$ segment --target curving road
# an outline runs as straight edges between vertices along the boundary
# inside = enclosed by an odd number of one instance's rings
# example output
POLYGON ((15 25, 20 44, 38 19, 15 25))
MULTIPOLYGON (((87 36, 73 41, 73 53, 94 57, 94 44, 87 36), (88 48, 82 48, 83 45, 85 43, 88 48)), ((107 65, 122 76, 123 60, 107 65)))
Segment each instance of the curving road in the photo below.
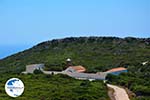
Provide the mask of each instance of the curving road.
POLYGON ((128 96, 128 95, 124 89, 114 85, 108 84, 107 85, 107 86, 113 89, 114 89, 114 95, 113 93, 115 100, 130 100, 128 96))

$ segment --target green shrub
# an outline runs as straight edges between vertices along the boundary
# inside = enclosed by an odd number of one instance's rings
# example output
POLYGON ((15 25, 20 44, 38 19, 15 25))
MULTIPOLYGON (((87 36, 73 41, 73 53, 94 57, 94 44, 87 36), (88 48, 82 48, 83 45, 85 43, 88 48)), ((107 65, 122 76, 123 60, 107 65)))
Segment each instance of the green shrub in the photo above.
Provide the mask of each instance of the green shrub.
POLYGON ((35 69, 33 73, 36 74, 43 74, 43 72, 41 70, 37 69, 35 69))

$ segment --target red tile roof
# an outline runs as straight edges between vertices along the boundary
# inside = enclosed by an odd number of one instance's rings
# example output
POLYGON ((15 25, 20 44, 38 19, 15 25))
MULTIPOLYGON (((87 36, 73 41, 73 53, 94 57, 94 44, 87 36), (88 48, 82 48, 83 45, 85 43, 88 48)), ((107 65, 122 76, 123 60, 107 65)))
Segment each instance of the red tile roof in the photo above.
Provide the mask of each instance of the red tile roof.
POLYGON ((122 67, 117 67, 119 68, 114 68, 107 71, 105 72, 114 72, 118 71, 127 70, 126 68, 122 67))
POLYGON ((86 70, 84 67, 79 65, 80 66, 69 66, 78 72, 85 72, 86 70))

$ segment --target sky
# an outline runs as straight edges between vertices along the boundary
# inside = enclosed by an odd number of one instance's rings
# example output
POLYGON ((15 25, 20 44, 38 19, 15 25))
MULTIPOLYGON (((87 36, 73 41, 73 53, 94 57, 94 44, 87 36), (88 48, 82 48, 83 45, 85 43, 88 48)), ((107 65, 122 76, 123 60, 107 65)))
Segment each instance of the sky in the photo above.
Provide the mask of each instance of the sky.
POLYGON ((150 37, 150 0, 0 0, 0 58, 3 58, 19 51, 21 51, 31 47, 43 41, 74 36, 74 37, 85 36, 107 36, 126 37, 130 36, 135 37, 141 37, 145 38, 150 37))

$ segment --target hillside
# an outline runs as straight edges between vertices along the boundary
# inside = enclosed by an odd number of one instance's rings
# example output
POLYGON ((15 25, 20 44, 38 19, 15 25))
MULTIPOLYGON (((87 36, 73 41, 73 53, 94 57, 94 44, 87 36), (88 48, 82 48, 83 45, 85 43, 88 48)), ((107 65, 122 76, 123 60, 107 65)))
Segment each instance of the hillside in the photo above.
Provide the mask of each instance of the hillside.
POLYGON ((48 41, 41 43, 37 45, 32 48, 8 57, 0 61, 0 66, 1 72, 8 70, 10 72, 20 72, 24 70, 25 66, 25 65, 29 64, 38 63, 44 63, 48 66, 50 66, 50 70, 52 68, 59 70, 63 69, 65 65, 65 60, 70 57, 73 61, 74 65, 82 65, 86 67, 90 72, 93 71, 95 72, 100 71, 104 71, 110 68, 121 66, 127 67, 139 64, 150 59, 150 38, 144 39, 136 38, 132 38, 130 37, 122 39, 123 38, 109 37, 80 37, 78 38, 72 37, 70 38, 60 39, 56 40, 48 41))
POLYGON ((71 78, 67 76, 61 75, 46 75, 42 74, 30 75, 19 75, 10 74, 6 75, 0 75, 1 78, 0 79, 1 84, 0 85, 0 100, 109 100, 109 98, 107 95, 107 91, 105 86, 102 81, 98 81, 90 82, 91 81, 78 80, 71 78), (20 97, 14 98, 9 97, 5 92, 4 88, 5 80, 11 77, 17 77, 23 81, 25 85, 25 89, 24 93, 20 97))
POLYGON ((65 60, 70 57, 73 61, 73 65, 83 65, 86 69, 87 67, 87 72, 94 72, 105 71, 111 68, 118 67, 122 66, 128 68, 128 72, 127 74, 123 74, 120 76, 112 76, 108 77, 110 78, 109 82, 115 84, 116 84, 127 87, 134 92, 138 97, 132 99, 137 100, 141 100, 144 98, 148 98, 143 100, 149 100, 150 100, 150 85, 149 87, 150 81, 150 64, 142 65, 142 62, 150 61, 150 38, 137 38, 129 37, 125 38, 109 37, 71 37, 69 38, 59 39, 43 42, 29 49, 0 60, 0 74, 8 74, 6 73, 12 74, 16 74, 21 72, 25 70, 25 65, 39 63, 44 63, 46 66, 46 70, 61 70, 65 69, 65 60))

